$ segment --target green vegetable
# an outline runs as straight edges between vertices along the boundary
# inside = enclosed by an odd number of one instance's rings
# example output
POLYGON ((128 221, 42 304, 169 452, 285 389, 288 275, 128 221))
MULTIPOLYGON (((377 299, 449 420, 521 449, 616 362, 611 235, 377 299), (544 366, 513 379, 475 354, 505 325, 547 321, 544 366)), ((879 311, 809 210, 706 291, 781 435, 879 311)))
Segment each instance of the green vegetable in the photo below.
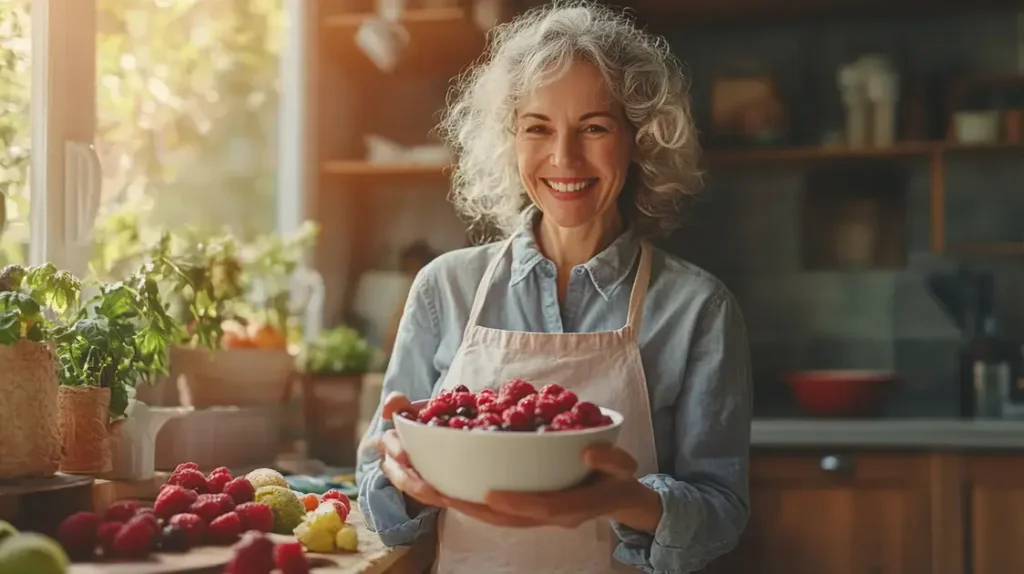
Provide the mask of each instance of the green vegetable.
POLYGON ((57 270, 52 264, 47 264, 26 268, 19 265, 7 265, 0 273, 0 344, 9 345, 23 339, 39 342, 47 339, 53 326, 43 312, 47 308, 57 317, 64 316, 77 307, 81 288, 79 280, 68 272, 57 270))
POLYGON ((300 360, 304 370, 309 373, 319 375, 340 375, 364 373, 370 369, 374 358, 374 350, 358 332, 346 325, 321 332, 316 338, 306 344, 300 360))

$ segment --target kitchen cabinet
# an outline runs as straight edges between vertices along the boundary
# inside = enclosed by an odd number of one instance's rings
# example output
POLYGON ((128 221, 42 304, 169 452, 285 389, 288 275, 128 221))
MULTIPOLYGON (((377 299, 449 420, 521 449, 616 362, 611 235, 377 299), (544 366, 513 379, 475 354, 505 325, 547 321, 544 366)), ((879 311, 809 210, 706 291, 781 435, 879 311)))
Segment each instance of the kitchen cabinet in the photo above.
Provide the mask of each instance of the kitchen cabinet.
POLYGON ((735 551, 713 564, 707 571, 717 574, 757 572, 761 574, 897 574, 907 572, 926 572, 930 565, 930 457, 926 455, 855 453, 784 454, 758 454, 752 458, 750 480, 752 515, 742 542, 735 551))
POLYGON ((1024 514, 1024 456, 979 456, 965 459, 963 466, 963 483, 965 496, 964 513, 964 532, 967 543, 966 555, 971 574, 1001 574, 1011 572, 1024 572, 1024 523, 1021 519, 1024 514))

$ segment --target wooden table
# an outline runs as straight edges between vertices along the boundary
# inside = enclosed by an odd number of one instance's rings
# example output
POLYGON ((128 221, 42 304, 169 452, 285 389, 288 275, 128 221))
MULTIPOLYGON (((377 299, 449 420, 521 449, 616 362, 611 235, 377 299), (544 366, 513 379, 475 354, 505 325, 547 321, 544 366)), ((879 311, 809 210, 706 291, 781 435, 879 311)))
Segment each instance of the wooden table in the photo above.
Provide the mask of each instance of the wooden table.
MULTIPOLYGON (((59 475, 52 478, 33 481, 30 487, 18 489, 7 485, 5 492, 0 492, 0 509, 6 508, 16 526, 53 535, 55 524, 38 529, 27 523, 18 524, 17 516, 40 515, 60 518, 77 511, 90 509, 100 513, 113 501, 130 499, 152 502, 167 477, 167 473, 160 473, 151 480, 134 482, 100 480, 82 482, 82 478, 59 475), (62 484, 63 495, 55 497, 53 485, 62 484), (52 501, 50 508, 43 508, 45 501, 52 501), (68 489, 67 484, 75 485, 68 489)), ((358 506, 354 504, 348 521, 357 527, 360 549, 357 553, 308 554, 315 574, 421 574, 431 558, 424 554, 425 549, 387 548, 377 535, 366 527, 358 506)), ((228 547, 208 546, 193 549, 183 554, 156 553, 144 562, 75 563, 68 574, 220 574, 234 552, 228 547)), ((277 540, 295 540, 291 536, 270 535, 277 540)))

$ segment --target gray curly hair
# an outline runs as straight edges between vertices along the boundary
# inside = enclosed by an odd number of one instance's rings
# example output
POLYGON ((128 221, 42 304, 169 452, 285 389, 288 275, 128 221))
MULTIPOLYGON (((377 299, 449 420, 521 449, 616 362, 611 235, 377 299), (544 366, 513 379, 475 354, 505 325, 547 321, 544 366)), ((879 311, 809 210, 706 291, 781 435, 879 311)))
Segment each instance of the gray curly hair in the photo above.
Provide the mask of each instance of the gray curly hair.
POLYGON ((631 19, 622 13, 587 1, 558 2, 531 10, 492 31, 491 46, 480 63, 458 79, 438 130, 458 158, 452 176, 451 202, 472 227, 494 225, 504 235, 514 232, 529 201, 518 172, 514 146, 515 105, 539 84, 566 72, 575 61, 586 61, 598 67, 635 130, 636 155, 619 203, 625 217, 639 232, 651 236, 668 234, 681 223, 680 213, 686 199, 698 194, 702 179, 697 167, 699 148, 690 110, 687 81, 681 64, 672 54, 666 40, 638 30, 631 19))

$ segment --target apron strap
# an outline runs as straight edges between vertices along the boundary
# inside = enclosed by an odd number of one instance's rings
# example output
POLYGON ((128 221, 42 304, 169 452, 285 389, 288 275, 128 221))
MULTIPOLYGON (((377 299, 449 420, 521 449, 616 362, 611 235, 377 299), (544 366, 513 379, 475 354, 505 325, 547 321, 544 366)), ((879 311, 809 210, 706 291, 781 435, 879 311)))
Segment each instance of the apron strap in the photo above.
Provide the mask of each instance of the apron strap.
POLYGON ((465 335, 468 335, 471 328, 477 326, 479 317, 494 275, 498 266, 500 265, 511 246, 514 236, 513 236, 504 241, 498 253, 490 262, 485 272, 478 285, 470 313, 466 324, 465 335))
POLYGON ((651 254, 652 248, 646 240, 641 242, 640 251, 640 259, 630 297, 626 326, 631 328, 638 337, 642 326, 643 308, 649 285, 651 266, 651 254))

